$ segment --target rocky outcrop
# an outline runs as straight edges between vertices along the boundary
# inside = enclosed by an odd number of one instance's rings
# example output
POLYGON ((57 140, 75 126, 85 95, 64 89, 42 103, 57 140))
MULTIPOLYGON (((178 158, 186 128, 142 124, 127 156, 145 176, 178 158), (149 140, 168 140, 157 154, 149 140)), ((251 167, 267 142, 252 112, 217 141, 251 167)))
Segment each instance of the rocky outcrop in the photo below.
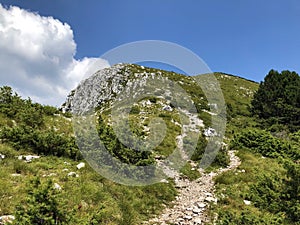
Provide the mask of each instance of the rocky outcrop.
POLYGON ((126 64, 117 64, 112 67, 100 70, 93 75, 87 79, 81 82, 77 88, 70 93, 65 104, 62 106, 62 110, 67 112, 78 113, 88 112, 95 109, 98 106, 108 101, 115 99, 116 95, 122 91, 124 87, 124 82, 127 82, 131 73, 127 71, 126 64))

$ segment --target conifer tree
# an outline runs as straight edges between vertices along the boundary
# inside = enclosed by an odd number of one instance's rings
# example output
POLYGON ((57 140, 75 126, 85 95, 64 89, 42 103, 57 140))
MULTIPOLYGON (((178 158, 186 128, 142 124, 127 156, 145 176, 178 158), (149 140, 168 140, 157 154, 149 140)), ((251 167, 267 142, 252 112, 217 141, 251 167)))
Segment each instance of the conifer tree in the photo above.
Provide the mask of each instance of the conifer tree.
POLYGON ((257 115, 260 119, 264 119, 268 124, 272 124, 276 123, 286 125, 292 130, 295 130, 300 127, 300 76, 296 72, 284 71, 280 73, 272 69, 260 84, 258 91, 254 94, 254 98, 252 102, 252 107, 251 109, 253 114, 257 115))

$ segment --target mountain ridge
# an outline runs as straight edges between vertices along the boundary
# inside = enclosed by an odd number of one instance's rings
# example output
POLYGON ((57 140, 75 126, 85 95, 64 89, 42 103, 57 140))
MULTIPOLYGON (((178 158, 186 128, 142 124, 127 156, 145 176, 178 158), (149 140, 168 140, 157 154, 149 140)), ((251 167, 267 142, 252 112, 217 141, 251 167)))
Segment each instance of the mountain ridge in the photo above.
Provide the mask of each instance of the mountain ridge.
MULTIPOLYGON (((190 78, 167 71, 144 68, 149 74, 160 71, 165 78, 159 80, 162 86, 168 82, 180 84, 189 96, 196 110, 181 102, 176 96, 170 99, 167 89, 154 84, 154 99, 148 95, 131 105, 121 104, 121 108, 128 112, 129 123, 133 133, 146 140, 151 132, 151 120, 156 117, 163 120, 168 128, 160 146, 154 148, 151 154, 137 154, 134 150, 140 142, 133 142, 131 146, 120 143, 112 126, 114 121, 111 117, 113 101, 108 101, 111 95, 114 101, 125 100, 133 93, 124 89, 127 83, 122 83, 122 79, 118 80, 117 85, 113 88, 114 96, 109 88, 106 101, 99 105, 98 99, 92 100, 89 107, 83 103, 82 109, 88 111, 94 107, 93 114, 98 117, 97 126, 99 136, 108 147, 114 157, 125 163, 129 163, 135 166, 158 165, 170 172, 169 176, 155 184, 144 186, 127 186, 118 184, 100 175, 83 159, 74 143, 74 129, 70 113, 64 113, 52 107, 47 107, 22 99, 7 88, 0 88, 0 175, 0 182, 4 188, 0 189, 0 215, 18 215, 18 205, 31 205, 26 200, 30 194, 30 184, 33 178, 39 178, 42 184, 52 180, 60 194, 54 196, 73 218, 68 224, 139 224, 161 214, 166 207, 171 207, 175 198, 180 199, 178 186, 195 182, 202 176, 204 178, 229 165, 228 152, 232 155, 233 149, 241 160, 241 165, 215 177, 215 187, 214 200, 217 199, 217 204, 206 202, 205 206, 208 213, 209 220, 219 225, 243 223, 250 224, 291 224, 297 220, 297 211, 295 207, 285 209, 273 201, 272 208, 267 207, 265 200, 271 197, 291 206, 299 204, 295 200, 281 199, 272 193, 283 193, 290 190, 296 190, 297 164, 293 160, 298 157, 296 153, 299 148, 299 133, 277 135, 275 129, 265 130, 251 114, 249 110, 253 96, 260 84, 223 73, 214 73, 219 82, 225 98, 227 111, 227 126, 223 145, 211 166, 204 171, 199 172, 197 166, 202 157, 208 136, 214 134, 211 129, 211 109, 205 95, 193 81, 198 76, 190 78), (174 148, 183 143, 189 155, 191 136, 198 132, 199 138, 195 150, 186 164, 177 163, 181 168, 167 164, 159 164, 170 156, 174 148), (283 154, 285 165, 277 157, 274 151, 282 148, 290 153, 283 154), (190 133, 183 135, 180 115, 186 130, 191 129, 190 133), (23 160, 25 155, 33 159, 29 161, 23 160), (78 170, 77 166, 84 163, 85 167, 78 170), (268 151, 266 155, 260 155, 261 150, 268 151), (194 124, 189 125, 190 118, 194 118, 194 124), (178 175, 185 179, 177 181, 178 175), (268 183, 277 185, 265 187, 268 183), (270 148, 270 146, 276 146, 275 150, 270 148), (182 112, 177 106, 182 106, 182 112), (264 195, 257 195, 260 191, 264 195), (164 93, 167 98, 162 98, 164 93), (290 154, 294 158, 289 159, 290 154)), ((134 73, 120 75, 134 78, 135 73, 143 73, 143 68, 134 65, 130 68, 134 73)), ((197 219, 204 203, 194 208, 185 209, 189 215, 194 209, 197 219)), ((186 217, 183 224, 188 224, 190 217, 186 217)), ((177 150, 179 161, 184 158, 177 150)), ((172 157, 168 162, 178 163, 172 157)), ((36 216, 25 211, 32 218, 36 216)), ((82 100, 90 95, 83 95, 82 100)), ((134 87, 133 82, 127 86, 134 87)), ((89 94, 93 93, 90 87, 89 94)), ((15 220, 20 220, 19 215, 15 220)))

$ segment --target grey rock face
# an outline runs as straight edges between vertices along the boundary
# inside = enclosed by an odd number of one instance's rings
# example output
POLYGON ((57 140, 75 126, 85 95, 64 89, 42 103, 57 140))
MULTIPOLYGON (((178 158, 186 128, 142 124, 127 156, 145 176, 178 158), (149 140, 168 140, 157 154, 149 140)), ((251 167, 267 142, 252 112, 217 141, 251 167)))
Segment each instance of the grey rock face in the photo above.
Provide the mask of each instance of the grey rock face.
POLYGON ((126 69, 126 64, 117 64, 115 66, 101 70, 97 72, 89 78, 82 81, 76 89, 72 91, 70 95, 69 95, 65 104, 61 109, 66 112, 78 113, 87 112, 92 110, 106 101, 114 99, 116 95, 122 91, 124 87, 124 82, 127 82, 130 74, 126 69), (125 69, 125 71, 121 70, 125 69))

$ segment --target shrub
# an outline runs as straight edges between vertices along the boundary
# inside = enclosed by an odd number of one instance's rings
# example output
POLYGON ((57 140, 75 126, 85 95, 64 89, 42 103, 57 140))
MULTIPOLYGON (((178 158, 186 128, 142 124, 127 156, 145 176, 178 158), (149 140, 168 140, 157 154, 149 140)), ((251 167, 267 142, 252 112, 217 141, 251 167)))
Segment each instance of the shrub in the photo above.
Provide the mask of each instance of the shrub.
POLYGON ((43 106, 43 111, 45 114, 50 116, 51 115, 58 114, 59 112, 60 111, 56 108, 55 107, 46 105, 47 106, 43 106))
POLYGON ((230 144, 230 148, 235 149, 241 149, 245 148, 251 151, 262 154, 264 156, 270 157, 289 156, 295 159, 299 157, 299 153, 287 142, 274 137, 268 132, 263 130, 252 129, 250 130, 244 130, 233 139, 230 144))
POLYGON ((139 114, 140 112, 140 110, 138 106, 133 106, 131 109, 130 114, 139 114))
POLYGON ((39 178, 34 178, 31 182, 28 188, 27 193, 28 195, 24 203, 20 203, 16 208, 16 218, 13 224, 20 225, 29 225, 33 224, 40 225, 58 225, 68 224, 71 219, 71 213, 66 210, 65 207, 59 199, 58 191, 54 188, 54 184, 50 179, 46 183, 42 183, 39 178))
POLYGON ((76 160, 82 158, 79 151, 77 145, 76 147, 75 139, 72 137, 65 136, 58 134, 53 130, 45 131, 38 130, 28 126, 19 126, 10 128, 8 127, 3 128, 0 133, 0 137, 3 141, 8 143, 18 150, 24 149, 33 151, 37 154, 50 155, 59 156, 63 156, 71 158, 76 160))

